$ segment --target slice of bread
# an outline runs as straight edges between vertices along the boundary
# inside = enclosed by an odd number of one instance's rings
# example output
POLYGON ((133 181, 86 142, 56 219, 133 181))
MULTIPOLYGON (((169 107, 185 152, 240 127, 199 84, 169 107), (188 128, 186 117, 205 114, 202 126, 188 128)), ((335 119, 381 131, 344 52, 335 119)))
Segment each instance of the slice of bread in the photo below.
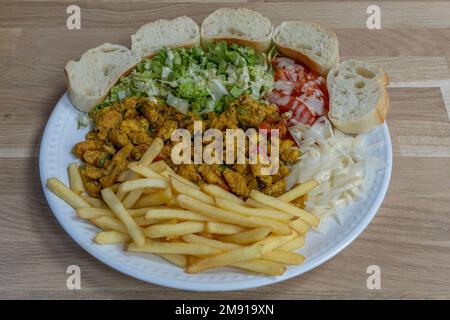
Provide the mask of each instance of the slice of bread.
POLYGON ((200 45, 200 36, 199 27, 195 21, 185 15, 171 20, 161 19, 142 26, 135 34, 131 36, 132 42, 132 51, 137 53, 142 57, 150 57, 156 54, 161 49, 165 47, 191 47, 200 45))
POLYGON ((273 40, 276 45, 279 52, 284 55, 306 64, 311 69, 325 76, 326 76, 330 69, 336 65, 339 61, 339 53, 338 42, 336 34, 332 31, 319 24, 303 21, 288 21, 280 24, 275 30, 273 36, 273 40))
POLYGON ((225 41, 229 44, 235 43, 241 46, 246 46, 253 47, 258 52, 265 52, 271 47, 273 27, 269 19, 257 12, 247 9, 242 8, 238 9, 223 8, 217 10, 211 14, 203 21, 201 29, 201 36, 202 46, 206 49, 209 43, 213 43, 221 41, 225 41))
POLYGON ((133 53, 127 48, 120 45, 105 43, 105 44, 89 50, 82 55, 79 61, 68 61, 65 67, 65 71, 68 83, 68 91, 71 102, 78 110, 85 112, 89 112, 94 106, 102 101, 106 95, 122 74, 126 72, 140 61, 140 56, 133 53))
POLYGON ((330 97, 330 104, 329 117, 334 126, 338 129, 346 133, 357 134, 367 133, 384 122, 389 108, 389 100, 386 87, 389 81, 387 76, 381 68, 371 63, 358 60, 349 60, 341 63, 330 70, 327 79, 327 85, 330 97))

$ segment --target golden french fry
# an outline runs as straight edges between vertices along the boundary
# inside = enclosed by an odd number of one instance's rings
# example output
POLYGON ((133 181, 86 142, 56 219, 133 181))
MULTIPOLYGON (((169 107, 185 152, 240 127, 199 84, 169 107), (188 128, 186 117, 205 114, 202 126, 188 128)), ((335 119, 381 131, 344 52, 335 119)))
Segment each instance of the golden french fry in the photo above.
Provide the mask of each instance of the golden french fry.
POLYGON ((215 198, 221 198, 241 204, 244 204, 244 201, 237 196, 232 193, 225 190, 217 185, 209 184, 205 185, 202 185, 201 188, 204 192, 215 198))
POLYGON ((290 222, 289 223, 290 227, 301 234, 305 234, 308 230, 308 224, 304 222, 301 218, 299 218, 290 222))
POLYGON ((143 195, 153 194, 161 191, 160 189, 152 188, 144 188, 143 195))
POLYGON ((203 244, 195 243, 173 242, 159 242, 149 240, 142 246, 137 246, 132 242, 128 247, 128 251, 133 252, 159 253, 180 254, 194 255, 197 256, 212 255, 220 253, 220 250, 203 244))
POLYGON ((141 208, 159 206, 164 204, 167 203, 172 200, 173 195, 172 194, 171 188, 168 188, 164 190, 157 193, 147 195, 143 196, 138 200, 134 206, 134 208, 138 208, 137 209, 141 208))
POLYGON ((66 186, 59 180, 56 178, 49 178, 47 181, 47 185, 50 190, 56 195, 67 203, 75 209, 91 207, 91 205, 78 195, 66 186))
POLYGON ((94 240, 99 244, 110 244, 125 243, 131 241, 131 237, 128 234, 116 231, 102 231, 97 234, 94 240))
POLYGON ((185 178, 177 174, 172 171, 166 170, 170 168, 168 166, 167 169, 163 172, 161 172, 161 175, 169 179, 172 178, 173 178, 179 182, 184 184, 194 189, 199 190, 200 190, 200 187, 196 184, 185 178))
POLYGON ((231 224, 223 223, 212 221, 208 221, 206 224, 205 228, 205 232, 216 234, 228 235, 246 231, 247 229, 240 226, 231 224))
POLYGON ((223 209, 232 211, 243 215, 253 217, 251 216, 260 217, 276 220, 286 222, 292 219, 295 216, 276 210, 272 209, 260 208, 252 208, 241 205, 227 199, 215 198, 216 205, 223 209))
POLYGON ((68 166, 69 183, 70 189, 74 192, 79 195, 83 194, 85 190, 84 187, 80 172, 77 163, 73 162, 68 166))
POLYGON ((317 182, 313 180, 309 180, 309 181, 303 183, 293 188, 282 195, 277 197, 277 199, 278 199, 285 202, 290 202, 294 200, 307 193, 316 187, 319 184, 317 182))
POLYGON ((146 227, 153 224, 158 223, 162 223, 162 221, 160 220, 146 220, 144 216, 141 216, 133 218, 136 223, 139 227, 146 227))
POLYGON ((272 209, 272 208, 261 203, 251 198, 248 198, 245 202, 246 205, 250 207, 259 208, 267 208, 272 209))
POLYGON ((163 148, 164 147, 164 143, 162 139, 160 138, 155 138, 150 146, 142 156, 138 163, 141 165, 146 166, 150 165, 153 161, 159 154, 163 148))
POLYGON ((155 172, 160 174, 162 172, 168 168, 169 168, 165 162, 163 161, 165 160, 159 160, 161 161, 152 162, 148 167, 155 172))
POLYGON ((291 233, 289 226, 286 224, 270 219, 258 217, 251 217, 245 216, 226 210, 221 209, 207 204, 185 195, 181 194, 177 198, 178 204, 184 208, 201 214, 218 221, 242 226, 252 228, 267 226, 271 227, 273 232, 277 234, 286 235, 291 233))
POLYGON ((211 247, 216 248, 222 251, 229 251, 240 247, 242 246, 230 243, 228 243, 224 242, 198 235, 194 234, 188 234, 190 235, 186 235, 182 236, 182 240, 189 243, 197 243, 206 245, 211 247))
POLYGON ((183 268, 187 266, 187 257, 186 255, 176 254, 172 254, 160 253, 156 255, 178 266, 183 268))
POLYGON ((298 253, 287 251, 278 250, 274 250, 263 255, 261 259, 268 260, 274 262, 281 263, 289 265, 297 265, 302 264, 305 259, 306 258, 302 255, 298 253))
POLYGON ((222 236, 217 239, 225 242, 229 242, 242 245, 246 245, 254 243, 258 241, 262 240, 270 233, 271 229, 270 227, 262 227, 258 228, 233 234, 232 235, 222 236))
MULTIPOLYGON (((136 178, 140 177, 134 173, 134 172, 130 170, 126 170, 119 174, 119 175, 117 179, 118 182, 124 182, 132 179, 130 179, 131 176, 135 176, 135 178, 136 178)), ((117 192, 116 190, 115 192, 117 192)))
POLYGON ((312 226, 317 226, 320 221, 318 217, 304 210, 294 206, 290 204, 273 197, 264 194, 254 189, 250 192, 250 197, 257 201, 262 203, 271 207, 282 211, 299 217, 306 222, 312 226))
POLYGON ((127 211, 131 217, 136 218, 134 217, 138 217, 145 216, 145 215, 149 209, 152 209, 149 207, 142 207, 144 208, 132 209, 127 209, 127 211))
POLYGON ((166 203, 166 206, 171 208, 175 208, 179 207, 177 202, 176 199, 172 199, 166 203))
POLYGON ((304 246, 305 238, 303 235, 301 235, 296 238, 285 243, 277 248, 277 250, 286 251, 291 251, 302 248, 304 246))
POLYGON ((142 231, 133 219, 129 214, 123 205, 111 189, 107 188, 101 191, 104 200, 125 226, 129 234, 138 247, 145 243, 145 237, 142 231))
POLYGON ((143 193, 144 189, 137 189, 128 193, 124 199, 123 200, 123 204, 126 209, 132 208, 139 199, 143 193))
POLYGON ((146 188, 148 187, 153 188, 164 189, 168 187, 168 185, 167 181, 160 179, 148 178, 144 178, 142 179, 138 179, 127 181, 121 184, 119 188, 118 192, 129 192, 134 190, 146 188))
POLYGON ((263 253, 263 245, 253 245, 239 248, 226 252, 210 257, 199 260, 192 264, 187 266, 186 272, 191 273, 196 273, 208 269, 216 267, 224 266, 239 262, 257 259, 261 257, 263 253))
POLYGON ((197 189, 191 188, 187 185, 179 181, 172 177, 171 178, 171 183, 174 190, 178 193, 187 195, 193 198, 208 204, 214 204, 214 199, 210 196, 203 192, 197 189))
POLYGON ((169 237, 178 236, 200 232, 204 230, 204 223, 198 222, 192 222, 183 222, 175 224, 157 224, 147 227, 144 231, 145 235, 150 238, 154 238, 169 237))
POLYGON ((80 209, 76 209, 76 211, 79 217, 83 219, 90 219, 105 216, 115 217, 115 215, 110 209, 104 208, 78 208, 80 209))
POLYGON ((147 211, 146 215, 146 219, 157 219, 155 220, 174 219, 180 220, 197 221, 202 222, 206 221, 210 221, 210 219, 200 214, 185 210, 181 209, 159 208, 152 208, 147 211))
POLYGON ((269 236, 262 240, 257 242, 256 244, 263 245, 263 255, 274 250, 280 246, 282 242, 282 238, 281 237, 273 236, 269 236))
POLYGON ((135 166, 131 166, 130 169, 131 170, 146 178, 150 178, 163 180, 167 179, 167 178, 154 171, 148 167, 140 165, 133 165, 135 166))
POLYGON ((253 260, 234 263, 230 265, 244 270, 253 272, 261 274, 274 276, 281 275, 285 272, 286 268, 284 265, 279 263, 261 259, 257 259, 253 260))
POLYGON ((97 208, 107 208, 107 206, 101 199, 95 198, 87 195, 83 195, 80 197, 92 206, 92 207, 97 208))
POLYGON ((101 229, 105 231, 112 231, 110 230, 121 232, 126 234, 127 232, 126 228, 120 220, 114 217, 108 216, 101 216, 96 218, 92 218, 90 221, 95 225, 101 229))

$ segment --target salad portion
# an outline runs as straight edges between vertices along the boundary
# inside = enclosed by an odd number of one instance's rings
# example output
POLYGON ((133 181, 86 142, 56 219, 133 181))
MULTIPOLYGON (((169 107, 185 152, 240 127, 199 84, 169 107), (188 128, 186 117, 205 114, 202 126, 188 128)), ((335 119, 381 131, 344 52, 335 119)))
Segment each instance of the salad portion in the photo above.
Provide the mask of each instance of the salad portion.
POLYGON ((189 111, 199 114, 211 112, 221 113, 230 102, 243 95, 248 95, 254 99, 260 99, 272 90, 273 84, 273 78, 270 66, 264 53, 258 54, 252 48, 235 45, 228 47, 225 42, 209 45, 209 50, 205 51, 198 47, 189 48, 161 49, 152 59, 144 59, 128 76, 122 77, 118 83, 112 87, 109 95, 96 109, 106 106, 130 96, 139 97, 152 97, 159 98, 182 113, 189 111))

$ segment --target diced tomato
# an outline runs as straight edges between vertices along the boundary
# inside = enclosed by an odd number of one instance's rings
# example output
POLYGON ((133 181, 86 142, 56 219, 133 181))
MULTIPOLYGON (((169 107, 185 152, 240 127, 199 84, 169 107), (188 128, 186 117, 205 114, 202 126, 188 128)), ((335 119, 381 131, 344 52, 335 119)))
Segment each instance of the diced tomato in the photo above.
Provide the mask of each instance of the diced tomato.
POLYGON ((275 71, 274 79, 276 83, 275 88, 266 98, 269 102, 277 105, 279 109, 279 113, 288 115, 287 125, 290 126, 298 122, 311 125, 321 116, 327 114, 329 101, 328 93, 325 79, 319 74, 288 58, 280 57, 272 60, 272 64, 275 71))

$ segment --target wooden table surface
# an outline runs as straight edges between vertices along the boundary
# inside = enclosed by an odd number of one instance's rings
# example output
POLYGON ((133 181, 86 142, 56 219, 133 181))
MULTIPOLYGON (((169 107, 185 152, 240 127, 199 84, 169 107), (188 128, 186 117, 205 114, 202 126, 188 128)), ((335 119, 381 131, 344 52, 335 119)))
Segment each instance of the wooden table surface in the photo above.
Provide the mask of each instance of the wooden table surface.
POLYGON ((65 1, 53 2, 0 1, 0 293, 0 298, 88 298, 191 299, 195 298, 230 299, 383 298, 450 298, 450 70, 450 1, 422 2, 376 2, 381 8, 381 30, 367 30, 366 25, 366 9, 371 2, 248 2, 220 4, 209 3, 139 2, 120 3, 116 1, 88 2, 65 1), (195 293, 159 287, 136 280, 107 267, 84 251, 63 231, 50 210, 43 196, 39 175, 38 160, 40 140, 47 120, 56 102, 66 89, 63 67, 67 59, 76 59, 86 50, 105 42, 130 45, 130 35, 141 25, 157 18, 170 18, 186 14, 199 22, 214 9, 225 6, 253 8, 270 17, 274 25, 289 19, 307 19, 324 23, 335 30, 339 38, 342 59, 356 57, 378 62, 388 71, 391 81, 390 89, 391 107, 388 120, 393 146, 394 161, 391 181, 387 195, 381 208, 366 230, 340 254, 307 274, 273 285, 251 290, 221 293, 195 293), (81 8, 81 30, 66 29, 66 6, 76 2, 81 8), (75 264, 81 267, 81 290, 66 290, 66 267, 75 264), (366 286, 368 265, 378 265, 381 269, 381 290, 369 290, 366 286))

